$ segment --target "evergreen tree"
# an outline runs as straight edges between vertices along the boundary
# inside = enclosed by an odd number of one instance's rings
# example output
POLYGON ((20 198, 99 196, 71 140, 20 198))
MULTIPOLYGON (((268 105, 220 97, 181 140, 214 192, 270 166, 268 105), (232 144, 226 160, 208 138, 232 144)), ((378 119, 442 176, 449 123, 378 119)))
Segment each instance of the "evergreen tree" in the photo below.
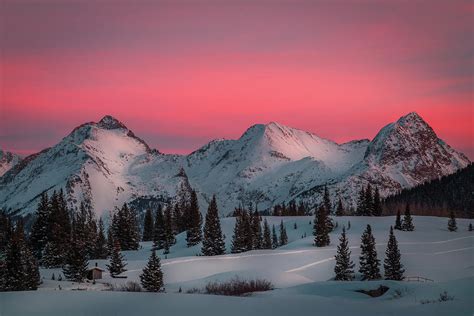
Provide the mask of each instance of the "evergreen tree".
POLYGON ((113 251, 115 244, 115 240, 112 225, 108 227, 107 236, 107 257, 110 257, 113 251))
POLYGON ((457 231, 457 227, 455 215, 454 211, 451 210, 450 213, 450 218, 448 222, 448 230, 451 232, 457 231))
POLYGON ((120 242, 120 249, 125 250, 137 250, 139 246, 139 242, 140 238, 136 215, 134 210, 129 208, 125 202, 122 207, 116 214, 113 230, 114 232, 114 239, 120 242))
POLYGON ((279 242, 275 227, 276 226, 272 225, 272 248, 274 249, 279 247, 279 242))
POLYGON ((335 274, 335 280, 342 281, 351 281, 354 277, 354 264, 350 258, 351 253, 348 246, 348 240, 347 240, 345 227, 343 227, 341 236, 339 240, 341 240, 337 248, 337 253, 335 257, 336 263, 334 270, 335 274))
POLYGON ((381 278, 379 267, 381 261, 377 259, 376 245, 375 240, 372 234, 371 226, 367 224, 367 227, 362 236, 360 248, 361 246, 360 265, 359 271, 362 275, 362 280, 374 280, 381 278))
POLYGON ((280 224, 280 246, 286 245, 288 242, 288 237, 286 231, 285 224, 284 226, 283 219, 280 224))
POLYGON ((357 207, 356 212, 358 216, 364 216, 366 213, 366 197, 365 188, 364 190, 363 186, 359 192, 359 194, 357 202, 357 207))
POLYGON ((398 230, 402 230, 402 223, 400 211, 399 209, 397 212, 395 225, 394 228, 394 229, 398 230))
POLYGON ((85 241, 86 252, 87 258, 91 259, 95 257, 98 235, 98 231, 97 222, 94 214, 92 208, 88 205, 86 208, 86 219, 85 228, 87 237, 85 241))
POLYGON ((163 288, 163 274, 161 270, 161 266, 159 257, 156 254, 155 250, 152 250, 152 253, 148 261, 147 266, 143 269, 143 273, 140 276, 139 275, 142 287, 147 291, 152 292, 161 292, 163 288))
POLYGON ((216 198, 214 195, 209 205, 207 213, 205 219, 205 223, 203 232, 202 253, 203 255, 208 256, 220 255, 225 254, 225 244, 221 228, 216 198))
POLYGON ((338 216, 344 216, 345 212, 343 204, 341 198, 339 198, 337 206, 335 215, 338 216))
POLYGON ((380 194, 378 187, 376 187, 375 190, 373 198, 372 215, 377 216, 381 216, 382 214, 382 205, 381 201, 380 194))
POLYGON ((265 249, 272 249, 272 244, 271 233, 270 228, 266 219, 264 220, 263 237, 263 241, 262 248, 265 249))
POLYGON ((469 232, 473 231, 473 226, 471 222, 468 227, 468 231, 471 231, 469 232))
MULTIPOLYGON (((252 240, 252 249, 262 249, 263 237, 262 231, 260 223, 260 217, 257 208, 255 208, 255 210, 252 216, 251 215, 251 220, 252 240)), ((296 209, 295 207, 295 211, 296 213, 296 209)))
POLYGON ((327 223, 327 213, 323 205, 321 205, 316 212, 314 221, 313 232, 314 237, 314 242, 317 247, 322 247, 326 246, 330 244, 329 229, 327 223))
POLYGON ((86 276, 87 272, 88 262, 86 255, 86 250, 82 241, 78 239, 77 231, 75 230, 78 228, 73 226, 73 230, 71 240, 70 247, 66 255, 65 264, 63 268, 63 273, 67 280, 78 282, 82 282, 86 276))
POLYGON ((143 241, 152 241, 153 239, 153 233, 154 229, 153 218, 152 213, 150 209, 147 209, 145 214, 144 221, 143 237, 142 238, 143 241))
POLYGON ((156 249, 163 249, 166 242, 167 242, 167 238, 165 228, 165 223, 164 216, 162 211, 162 207, 158 207, 158 208, 155 215, 155 221, 153 239, 153 248, 156 249))
POLYGON ((410 212, 410 208, 408 203, 407 203, 403 221, 402 224, 402 230, 407 231, 414 231, 414 227, 412 219, 410 212))
POLYGON ((13 291, 36 290, 40 282, 40 277, 37 260, 36 260, 30 247, 26 241, 23 224, 22 220, 19 220, 14 230, 10 227, 11 230, 8 235, 7 247, 5 248, 4 261, 0 257, 0 291, 13 291))
POLYGON ((173 227, 173 221, 172 208, 170 207, 166 207, 164 211, 165 237, 165 249, 167 248, 169 252, 169 247, 170 247, 176 243, 173 227))
POLYGON ((239 253, 247 251, 252 250, 253 244, 253 240, 251 224, 251 217, 245 209, 241 209, 237 214, 236 221, 234 228, 234 236, 233 234, 231 253, 239 253))
POLYGON ((400 261, 401 256, 396 238, 393 232, 393 228, 390 226, 390 233, 386 251, 386 257, 384 261, 385 279, 390 280, 395 280, 400 281, 404 279, 403 275, 404 271, 403 266, 400 261))
POLYGON ((10 236, 12 232, 10 219, 4 211, 0 209, 0 254, 4 252, 11 236, 10 236))
POLYGON ((323 204, 326 211, 328 215, 331 214, 332 214, 332 204, 330 198, 329 192, 327 186, 325 186, 324 189, 323 204))
POLYGON ((191 247, 201 242, 202 236, 201 227, 202 217, 199 211, 198 201, 196 191, 192 189, 190 203, 188 211, 188 228, 186 232, 186 236, 187 246, 191 247))
POLYGON ((115 244, 114 245, 113 250, 110 256, 110 264, 107 265, 107 268, 110 274, 113 278, 117 276, 126 271, 125 266, 127 265, 125 264, 123 255, 120 252, 120 244, 118 240, 115 240, 115 244))
POLYGON ((365 216, 372 216, 374 212, 373 194, 371 186, 369 182, 368 184, 365 191, 365 208, 366 206, 364 213, 365 216))
POLYGON ((45 246, 46 246, 48 234, 50 215, 50 206, 48 196, 46 192, 43 192, 39 203, 37 207, 32 227, 30 236, 30 240, 35 256, 39 259, 41 259, 42 253, 45 246))
POLYGON ((101 217, 99 220, 98 230, 95 248, 94 253, 94 258, 97 259, 106 259, 108 255, 108 253, 107 240, 105 236, 104 225, 101 217))

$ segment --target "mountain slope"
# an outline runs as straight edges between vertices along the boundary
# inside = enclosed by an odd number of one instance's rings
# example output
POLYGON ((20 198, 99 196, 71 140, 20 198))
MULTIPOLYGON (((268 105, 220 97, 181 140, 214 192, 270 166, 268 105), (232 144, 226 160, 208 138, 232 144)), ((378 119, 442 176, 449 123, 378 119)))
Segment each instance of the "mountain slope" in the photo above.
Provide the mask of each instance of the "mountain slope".
POLYGON ((0 177, 16 165, 21 161, 21 158, 17 155, 13 153, 2 151, 0 148, 0 177))
POLYGON ((258 203, 259 209, 267 209, 276 203, 287 202, 293 199, 306 201, 311 204, 318 203, 323 186, 327 184, 333 197, 340 196, 348 206, 353 203, 360 186, 370 182, 380 187, 382 194, 387 195, 403 188, 411 187, 436 177, 449 174, 469 164, 469 160, 439 139, 431 128, 414 112, 383 128, 372 141, 362 140, 339 144, 307 132, 274 123, 253 125, 238 140, 215 140, 186 156, 163 154, 150 148, 144 141, 137 137, 122 123, 108 115, 97 123, 87 123, 78 127, 54 147, 27 158, 0 178, 0 207, 25 213, 31 212, 35 208, 39 195, 44 191, 65 188, 70 206, 77 207, 80 201, 88 202, 100 216, 125 202, 131 202, 140 209, 168 201, 176 195, 177 190, 193 187, 197 191, 203 211, 213 193, 217 195, 221 214, 227 214, 240 204, 258 203))

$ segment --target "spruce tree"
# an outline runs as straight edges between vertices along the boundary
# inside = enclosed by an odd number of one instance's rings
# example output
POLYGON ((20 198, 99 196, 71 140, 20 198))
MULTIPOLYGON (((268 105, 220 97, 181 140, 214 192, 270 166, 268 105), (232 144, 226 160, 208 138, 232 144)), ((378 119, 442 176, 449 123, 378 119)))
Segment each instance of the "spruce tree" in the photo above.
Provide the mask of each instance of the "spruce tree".
POLYGON ((274 225, 272 225, 272 248, 274 249, 279 247, 279 242, 278 237, 276 231, 276 229, 274 225))
POLYGON ((32 227, 30 236, 30 240, 35 256, 39 259, 41 259, 42 253, 45 246, 46 246, 48 234, 50 214, 50 206, 48 196, 46 192, 43 192, 41 196, 40 201, 37 207, 32 227))
POLYGON ((365 210, 364 215, 367 216, 372 216, 374 212, 373 196, 372 187, 370 183, 368 183, 368 184, 365 191, 365 210))
POLYGON ((343 227, 341 237, 339 238, 340 242, 337 248, 337 253, 335 257, 336 263, 334 270, 335 274, 335 280, 342 281, 351 281, 354 277, 354 263, 350 260, 351 251, 349 250, 345 227, 343 227))
POLYGON ((338 216, 344 216, 345 212, 343 204, 341 198, 339 198, 337 206, 335 215, 338 216))
POLYGON ((225 254, 225 244, 221 228, 218 210, 217 203, 215 195, 214 195, 209 205, 205 219, 203 234, 202 251, 201 249, 203 255, 208 256, 220 255, 225 254))
POLYGON ((107 236, 107 257, 110 257, 113 251, 115 244, 115 240, 112 226, 110 226, 108 227, 107 236))
POLYGON ((120 251, 120 242, 116 239, 114 245, 113 250, 110 256, 110 264, 107 265, 107 268, 110 274, 113 278, 127 270, 125 269, 126 263, 124 262, 124 258, 120 251))
POLYGON ((167 242, 167 238, 165 228, 165 223, 164 216, 162 211, 162 207, 159 207, 156 212, 155 217, 155 221, 153 239, 153 249, 163 249, 166 242, 167 242))
POLYGON ((382 214, 382 206, 380 194, 378 187, 376 187, 375 190, 373 198, 373 200, 372 215, 377 216, 381 216, 382 214))
POLYGON ((401 256, 396 238, 393 232, 393 228, 391 226, 390 229, 389 240, 388 242, 386 252, 385 251, 386 256, 384 261, 385 279, 390 280, 395 280, 400 281, 404 279, 403 275, 404 271, 403 266, 400 261, 401 256))
POLYGON ((86 251, 87 258, 91 259, 95 257, 95 253, 97 244, 98 232, 97 222, 94 214, 92 208, 88 205, 86 208, 86 222, 85 224, 86 228, 85 227, 87 237, 85 241, 86 251))
POLYGON ((145 214, 143 227, 144 225, 142 240, 145 241, 152 241, 153 239, 153 233, 154 229, 153 218, 152 213, 150 209, 147 209, 145 214))
POLYGON ((86 255, 86 250, 83 243, 77 237, 76 232, 76 228, 73 227, 73 230, 71 240, 70 247, 66 255, 65 264, 63 268, 63 273, 67 280, 77 282, 82 282, 87 274, 88 261, 86 255))
POLYGON ((173 226, 173 221, 172 208, 170 207, 166 207, 164 211, 164 217, 165 237, 165 243, 168 248, 168 252, 170 247, 176 243, 173 226))
POLYGON ((451 210, 450 213, 450 218, 448 222, 448 230, 451 232, 457 231, 457 227, 455 215, 455 212, 451 210))
POLYGON ((473 231, 473 226, 471 222, 468 227, 468 231, 471 231, 469 232, 473 231))
POLYGON ((398 230, 402 230, 402 223, 400 210, 397 211, 395 226, 394 225, 394 229, 398 230))
POLYGON ((280 224, 280 241, 279 245, 282 246, 287 244, 288 242, 288 237, 286 231, 285 224, 284 226, 283 219, 280 224))
POLYGON ((272 244, 271 233, 270 228, 266 219, 264 221, 263 227, 264 225, 263 232, 263 241, 262 248, 265 249, 272 249, 272 244))
POLYGON ((332 214, 332 204, 330 198, 329 192, 327 187, 325 184, 324 191, 323 202, 324 208, 325 208, 328 215, 331 214, 332 214))
POLYGON ((359 192, 357 203, 357 207, 356 212, 358 216, 364 216, 366 213, 366 199, 365 188, 364 190, 363 186, 359 192))
POLYGON ((143 270, 143 272, 140 276, 139 275, 142 287, 147 291, 152 292, 161 292, 163 289, 163 274, 161 270, 161 265, 159 257, 156 254, 155 250, 152 250, 152 253, 150 257, 146 266, 143 270))
POLYGON ((101 217, 99 220, 97 236, 94 253, 94 258, 97 259, 106 259, 108 255, 108 253, 107 240, 105 236, 104 225, 101 217))
POLYGON ((402 230, 407 231, 414 231, 415 228, 414 227, 412 219, 410 212, 410 208, 408 203, 407 203, 405 212, 402 224, 402 230))
POLYGON ((260 223, 260 217, 256 207, 256 209, 251 217, 252 240, 252 249, 262 249, 263 237, 262 231, 260 223))
POLYGON ((361 250, 360 261, 359 265, 360 265, 359 271, 362 275, 362 280, 375 280, 381 278, 379 267, 381 261, 377 259, 376 245, 375 240, 372 234, 371 226, 367 224, 367 227, 363 234, 361 238, 361 250))
POLYGON ((234 234, 232 239, 232 243, 231 252, 234 253, 239 253, 247 251, 252 250, 253 244, 253 239, 251 226, 250 221, 250 216, 245 209, 241 209, 236 215, 236 220, 234 228, 234 234))
POLYGON ((188 211, 188 228, 186 232, 186 236, 187 246, 191 247, 200 243, 202 238, 201 225, 202 221, 202 217, 199 211, 198 201, 196 191, 192 189, 190 203, 188 211))
POLYGON ((316 212, 315 217, 313 229, 313 235, 315 236, 314 241, 315 246, 322 247, 326 246, 330 244, 329 231, 327 218, 328 220, 326 209, 321 205, 316 212))

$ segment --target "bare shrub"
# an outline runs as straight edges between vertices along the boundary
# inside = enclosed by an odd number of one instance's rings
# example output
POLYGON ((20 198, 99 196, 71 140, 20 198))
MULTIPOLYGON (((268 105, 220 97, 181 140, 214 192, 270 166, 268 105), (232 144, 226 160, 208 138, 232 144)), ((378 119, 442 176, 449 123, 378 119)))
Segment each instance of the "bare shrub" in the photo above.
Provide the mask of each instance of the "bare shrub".
POLYGON ((131 292, 142 292, 142 288, 139 283, 131 281, 126 282, 128 283, 122 284, 112 284, 108 283, 104 284, 106 288, 106 290, 111 291, 131 292))
POLYGON ((223 282, 210 282, 206 285, 205 290, 206 294, 220 295, 231 296, 241 296, 248 295, 254 292, 259 292, 273 290, 274 288, 273 284, 270 281, 263 279, 246 280, 235 277, 230 280, 223 282))

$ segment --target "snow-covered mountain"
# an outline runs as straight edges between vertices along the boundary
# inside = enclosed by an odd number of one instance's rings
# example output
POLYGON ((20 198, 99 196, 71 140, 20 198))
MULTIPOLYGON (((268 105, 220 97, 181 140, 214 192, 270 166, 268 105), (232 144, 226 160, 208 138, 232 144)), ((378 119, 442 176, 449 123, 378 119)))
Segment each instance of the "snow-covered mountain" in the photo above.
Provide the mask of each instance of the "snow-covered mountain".
POLYGON ((227 214, 240 203, 258 202, 259 209, 268 208, 275 204, 294 199, 315 203, 319 201, 322 188, 327 184, 333 197, 340 196, 349 204, 353 203, 360 186, 370 182, 378 186, 385 195, 404 187, 410 187, 435 177, 452 173, 468 164, 469 160, 438 138, 433 130, 415 113, 411 113, 382 129, 372 141, 360 140, 339 144, 307 132, 273 123, 252 125, 238 140, 214 140, 189 155, 168 155, 152 149, 123 124, 111 116, 107 116, 97 123, 86 123, 76 128, 57 145, 27 158, 0 178, 0 207, 26 214, 34 210, 40 194, 44 191, 64 189, 71 207, 77 207, 80 201, 89 202, 99 216, 126 202, 131 202, 139 208, 172 199, 178 190, 188 190, 191 186, 197 190, 203 210, 212 194, 217 194, 221 214, 227 214))
POLYGON ((0 177, 20 162, 21 160, 20 156, 10 152, 2 151, 0 148, 0 177))

